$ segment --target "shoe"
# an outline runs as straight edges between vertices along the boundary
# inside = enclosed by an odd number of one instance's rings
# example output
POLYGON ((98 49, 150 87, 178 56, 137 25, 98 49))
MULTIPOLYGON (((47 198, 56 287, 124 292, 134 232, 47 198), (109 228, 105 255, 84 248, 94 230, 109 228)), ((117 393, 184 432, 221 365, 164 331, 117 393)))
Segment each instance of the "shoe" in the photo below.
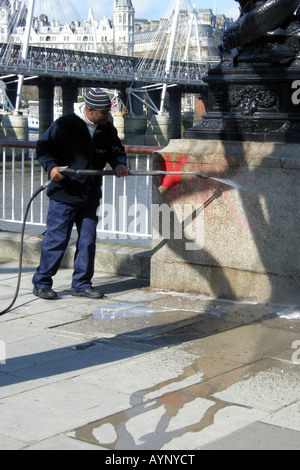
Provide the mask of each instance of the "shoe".
POLYGON ((104 297, 104 293, 95 290, 91 287, 83 291, 71 291, 71 294, 72 296, 83 297, 94 299, 100 299, 104 297))
POLYGON ((54 300, 58 299, 58 296, 56 292, 50 288, 43 288, 41 289, 34 287, 33 292, 34 295, 42 299, 50 300, 54 300))

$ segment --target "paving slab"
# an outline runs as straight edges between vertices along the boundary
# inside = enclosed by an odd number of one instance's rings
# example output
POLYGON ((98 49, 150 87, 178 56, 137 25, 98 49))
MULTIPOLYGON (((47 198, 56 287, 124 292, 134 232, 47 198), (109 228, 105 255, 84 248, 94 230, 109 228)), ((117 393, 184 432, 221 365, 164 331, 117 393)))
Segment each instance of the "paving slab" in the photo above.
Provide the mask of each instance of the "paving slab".
POLYGON ((276 426, 272 426, 257 422, 258 423, 251 424, 238 431, 233 432, 224 438, 221 438, 213 443, 201 447, 197 450, 207 451, 218 450, 273 450, 277 451, 284 450, 300 450, 300 433, 276 426))
MULTIPOLYGON (((75 298, 70 295, 71 269, 60 269, 53 285, 60 295, 58 301, 46 301, 33 297, 31 279, 36 267, 24 265, 19 298, 11 311, 0 318, 0 450, 75 450, 132 451, 149 450, 199 453, 203 450, 279 449, 300 450, 300 388, 299 384, 300 330, 299 306, 246 303, 151 289, 147 280, 96 273, 93 285, 106 293, 103 300, 75 298)), ((17 278, 18 264, 0 261, 0 309, 5 308, 13 296, 17 278)))

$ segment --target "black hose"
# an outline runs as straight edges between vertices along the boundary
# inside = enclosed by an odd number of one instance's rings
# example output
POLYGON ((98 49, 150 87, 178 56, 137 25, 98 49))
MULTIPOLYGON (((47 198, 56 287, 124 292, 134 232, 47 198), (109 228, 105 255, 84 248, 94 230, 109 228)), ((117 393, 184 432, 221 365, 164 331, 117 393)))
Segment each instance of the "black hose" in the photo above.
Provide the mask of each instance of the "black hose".
POLYGON ((48 181, 36 190, 29 201, 26 208, 23 220, 20 245, 19 259, 18 280, 14 298, 13 299, 11 303, 5 310, 1 311, 0 312, 0 316, 1 316, 7 313, 12 307, 16 301, 18 296, 20 287, 22 271, 23 245, 24 247, 24 236, 27 217, 32 203, 35 198, 52 183, 52 179, 48 181))

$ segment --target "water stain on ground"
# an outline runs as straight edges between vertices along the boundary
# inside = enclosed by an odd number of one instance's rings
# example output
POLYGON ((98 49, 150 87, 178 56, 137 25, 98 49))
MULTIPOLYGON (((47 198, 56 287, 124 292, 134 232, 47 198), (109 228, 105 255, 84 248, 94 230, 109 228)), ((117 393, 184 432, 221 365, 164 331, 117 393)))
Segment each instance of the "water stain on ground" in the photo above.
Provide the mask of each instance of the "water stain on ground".
MULTIPOLYGON (((250 405, 236 404, 220 398, 216 395, 220 394, 236 384, 250 379, 263 371, 273 370, 276 365, 276 360, 269 360, 245 366, 239 366, 225 373, 173 392, 163 394, 154 399, 148 399, 152 394, 164 389, 172 380, 160 383, 147 389, 139 391, 131 396, 131 407, 113 415, 105 417, 87 425, 74 430, 74 438, 84 441, 112 450, 178 450, 177 441, 186 436, 199 436, 199 444, 200 446, 202 433, 209 432, 209 428, 217 426, 219 415, 227 415, 229 419, 234 419, 234 415, 251 415, 253 411, 250 405)), ((200 359, 196 359, 194 363, 187 367, 181 376, 173 378, 179 387, 188 378, 199 373, 199 365, 204 366, 200 359)), ((210 372, 201 370, 204 374, 209 376, 210 372)))
MULTIPOLYGON (((254 410, 246 401, 238 404, 222 398, 222 394, 236 385, 267 371, 274 371, 278 365, 279 357, 272 357, 279 352, 287 354, 291 346, 291 338, 297 339, 299 330, 288 320, 277 316, 278 306, 215 301, 189 297, 175 298, 169 296, 161 301, 159 296, 151 302, 123 302, 107 303, 93 310, 88 318, 66 325, 62 325, 58 328, 70 332, 80 331, 90 335, 94 341, 103 341, 136 344, 148 346, 150 351, 172 351, 172 347, 190 358, 190 363, 184 367, 180 374, 175 373, 169 378, 144 389, 136 389, 130 394, 128 408, 73 430, 74 438, 112 450, 164 450, 179 449, 178 445, 193 436, 199 440, 217 426, 221 415, 230 423, 240 420, 245 423, 265 414, 260 410, 254 410), (296 335, 291 337, 291 330, 296 335)), ((131 369, 132 381, 136 381, 138 387, 139 379, 131 369)))

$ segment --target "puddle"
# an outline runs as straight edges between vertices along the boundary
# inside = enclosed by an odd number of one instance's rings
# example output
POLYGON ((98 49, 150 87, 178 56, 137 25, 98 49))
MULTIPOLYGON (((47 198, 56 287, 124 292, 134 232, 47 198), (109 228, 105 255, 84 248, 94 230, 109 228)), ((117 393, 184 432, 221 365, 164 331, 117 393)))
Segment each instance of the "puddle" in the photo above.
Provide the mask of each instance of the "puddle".
POLYGON ((93 319, 98 320, 108 320, 126 318, 148 317, 159 312, 186 312, 192 314, 205 314, 214 316, 220 318, 227 314, 231 307, 225 305, 195 306, 196 305, 183 306, 180 301, 180 305, 175 306, 173 303, 172 306, 164 307, 160 305, 153 306, 142 303, 119 302, 99 307, 92 315, 93 319))
POLYGON ((285 319, 292 320, 296 319, 300 319, 300 310, 298 309, 292 308, 288 308, 276 313, 278 317, 285 319))
POLYGON ((94 346, 97 343, 93 342, 90 342, 92 343, 87 343, 71 346, 68 348, 71 350, 76 350, 81 351, 89 348, 94 346))
POLYGON ((142 304, 123 302, 119 302, 100 307, 92 315, 94 320, 108 320, 126 318, 148 317, 159 312, 183 312, 200 314, 204 314, 204 313, 218 317, 223 317, 229 309, 220 305, 214 305, 209 309, 204 307, 200 309, 190 308, 183 308, 179 305, 177 308, 171 307, 168 308, 159 306, 152 307, 152 306, 141 303, 142 304))
POLYGON ((93 319, 100 320, 107 320, 125 318, 144 317, 149 316, 157 310, 149 306, 143 304, 129 303, 125 303, 119 302, 121 303, 115 303, 101 307, 93 313, 93 319))

